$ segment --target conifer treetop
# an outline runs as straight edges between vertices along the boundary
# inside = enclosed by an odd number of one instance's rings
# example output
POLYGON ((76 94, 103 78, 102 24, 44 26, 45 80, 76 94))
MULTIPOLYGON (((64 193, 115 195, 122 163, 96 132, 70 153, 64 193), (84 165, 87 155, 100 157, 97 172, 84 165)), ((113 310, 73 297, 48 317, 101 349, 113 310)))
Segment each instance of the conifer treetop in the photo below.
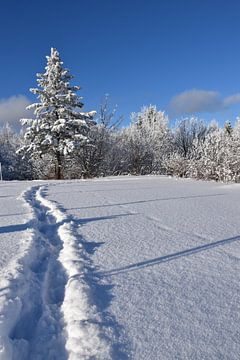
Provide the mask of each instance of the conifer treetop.
POLYGON ((73 78, 68 69, 64 68, 59 53, 55 48, 51 48, 51 54, 47 58, 47 65, 44 73, 37 73, 37 79, 38 87, 29 89, 33 94, 37 95, 39 102, 34 103, 26 108, 34 111, 35 118, 31 119, 21 119, 22 125, 27 125, 27 129, 25 135, 26 144, 20 150, 29 152, 34 155, 35 154, 41 155, 45 153, 52 154, 58 157, 67 155, 76 150, 88 142, 88 133, 93 121, 94 111, 88 112, 78 111, 83 107, 82 98, 75 93, 81 88, 78 86, 73 86, 69 83, 73 78))

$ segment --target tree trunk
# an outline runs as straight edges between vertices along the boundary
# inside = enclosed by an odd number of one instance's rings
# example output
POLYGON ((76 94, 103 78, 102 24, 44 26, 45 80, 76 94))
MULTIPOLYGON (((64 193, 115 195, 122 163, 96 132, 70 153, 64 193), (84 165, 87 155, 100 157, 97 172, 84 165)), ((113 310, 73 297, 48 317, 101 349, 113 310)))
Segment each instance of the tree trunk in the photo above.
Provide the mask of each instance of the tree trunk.
POLYGON ((61 164, 61 156, 59 152, 57 152, 56 155, 56 160, 55 173, 55 177, 57 180, 61 180, 62 179, 61 164))

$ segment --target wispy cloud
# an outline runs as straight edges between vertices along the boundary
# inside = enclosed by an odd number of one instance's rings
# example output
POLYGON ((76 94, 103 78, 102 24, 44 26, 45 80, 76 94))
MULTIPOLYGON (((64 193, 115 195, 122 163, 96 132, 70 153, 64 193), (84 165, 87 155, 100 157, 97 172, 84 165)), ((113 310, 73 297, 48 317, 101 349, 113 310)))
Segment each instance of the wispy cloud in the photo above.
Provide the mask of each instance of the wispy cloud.
POLYGON ((232 105, 239 104, 240 102, 240 93, 235 93, 237 94, 234 94, 225 98, 223 101, 225 107, 228 107, 232 105))
POLYGON ((234 94, 225 98, 221 98, 220 92, 215 91, 208 91, 204 90, 192 89, 180 93, 174 96, 171 100, 169 104, 169 111, 171 116, 176 116, 188 114, 192 114, 205 112, 212 113, 226 109, 233 105, 240 103, 240 93, 234 94))
POLYGON ((26 96, 22 95, 15 95, 17 96, 12 96, 8 98, 2 99, 0 99, 0 126, 1 126, 7 122, 16 129, 19 129, 21 125, 19 119, 22 118, 31 116, 31 112, 26 110, 26 106, 30 105, 30 101, 26 96))

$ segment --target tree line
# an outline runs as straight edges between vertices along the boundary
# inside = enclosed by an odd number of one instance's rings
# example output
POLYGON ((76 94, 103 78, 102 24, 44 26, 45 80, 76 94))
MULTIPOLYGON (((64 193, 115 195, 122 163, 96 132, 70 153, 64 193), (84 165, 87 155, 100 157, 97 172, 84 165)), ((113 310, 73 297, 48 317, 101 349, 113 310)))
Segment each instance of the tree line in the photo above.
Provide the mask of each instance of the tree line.
POLYGON ((76 93, 81 88, 71 85, 72 75, 64 68, 57 49, 51 49, 51 54, 47 58, 47 65, 43 74, 37 74, 38 87, 30 90, 37 95, 38 101, 28 107, 34 110, 34 117, 30 119, 22 119, 23 129, 19 135, 7 124, 0 129, 0 160, 2 164, 3 176, 5 180, 18 179, 68 179, 131 174, 135 175, 162 174, 208 180, 240 182, 240 118, 233 127, 228 122, 222 128, 215 122, 207 124, 195 117, 184 118, 178 121, 174 127, 170 126, 167 115, 152 105, 143 107, 140 111, 131 115, 131 121, 128 127, 121 127, 121 118, 116 117, 116 109, 111 109, 107 97, 103 100, 97 113, 82 111, 83 103, 76 93))

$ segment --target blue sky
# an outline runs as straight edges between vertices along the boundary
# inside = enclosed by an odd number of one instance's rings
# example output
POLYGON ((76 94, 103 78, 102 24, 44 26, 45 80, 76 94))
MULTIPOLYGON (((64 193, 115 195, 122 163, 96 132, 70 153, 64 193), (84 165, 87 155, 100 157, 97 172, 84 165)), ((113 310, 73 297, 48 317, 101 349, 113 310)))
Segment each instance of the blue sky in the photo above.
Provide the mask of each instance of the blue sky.
POLYGON ((13 123, 27 103, 35 99, 27 90, 36 85, 36 72, 42 72, 46 62, 45 56, 50 53, 50 47, 56 47, 59 51, 65 66, 69 68, 75 77, 74 83, 82 86, 81 94, 84 98, 85 110, 97 109, 100 101, 106 92, 111 95, 112 104, 118 104, 118 113, 124 115, 126 124, 129 120, 129 114, 140 109, 142 105, 156 104, 158 108, 170 114, 172 120, 185 114, 194 113, 207 120, 215 118, 222 122, 229 119, 233 122, 240 113, 240 0, 120 0, 47 0, 36 1, 32 0, 6 0, 1 3, 0 21, 1 39, 1 53, 0 62, 1 74, 0 103, 0 122, 7 120, 13 123))

